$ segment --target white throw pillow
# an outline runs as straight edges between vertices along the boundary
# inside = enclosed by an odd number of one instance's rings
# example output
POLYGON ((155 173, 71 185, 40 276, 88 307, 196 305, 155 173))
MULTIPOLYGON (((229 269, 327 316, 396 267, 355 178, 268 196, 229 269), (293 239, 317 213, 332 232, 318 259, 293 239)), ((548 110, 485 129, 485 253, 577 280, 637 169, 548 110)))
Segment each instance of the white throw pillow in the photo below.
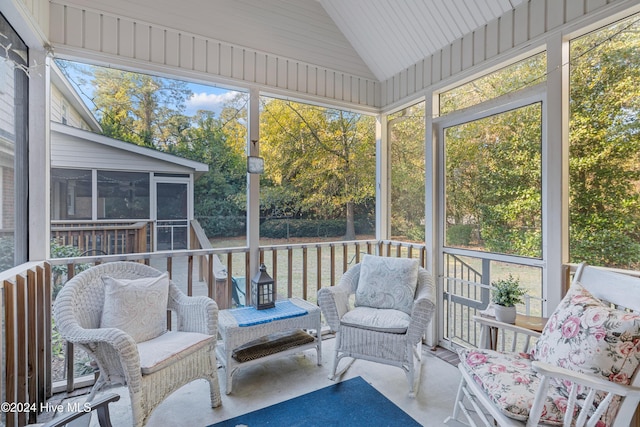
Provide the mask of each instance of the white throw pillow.
POLYGON ((102 277, 104 285, 105 299, 101 320, 100 328, 116 328, 128 333, 137 342, 143 342, 157 337, 166 332, 166 319, 169 283, 168 272, 156 277, 145 277, 137 279, 117 279, 107 276, 102 277))
POLYGON ((384 257, 369 255, 365 255, 362 262, 358 284, 355 296, 355 305, 377 308, 399 310, 411 315, 417 285, 419 264, 417 259, 384 257))

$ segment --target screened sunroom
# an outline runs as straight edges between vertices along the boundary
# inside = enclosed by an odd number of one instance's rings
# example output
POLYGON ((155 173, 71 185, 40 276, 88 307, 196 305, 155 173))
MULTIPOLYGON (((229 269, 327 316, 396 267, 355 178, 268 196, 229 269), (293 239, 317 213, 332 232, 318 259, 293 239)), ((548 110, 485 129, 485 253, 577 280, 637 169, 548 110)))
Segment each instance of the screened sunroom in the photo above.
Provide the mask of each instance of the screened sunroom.
MULTIPOLYGON (((337 284, 342 274, 368 254, 415 259, 433 275, 437 290, 437 310, 423 340, 430 347, 448 351, 480 345, 480 328, 472 318, 488 307, 492 283, 515 276, 527 292, 517 312, 532 317, 548 317, 564 297, 576 265, 581 262, 635 275, 640 271, 640 150, 638 134, 640 47, 638 27, 640 2, 634 0, 487 0, 469 1, 233 0, 176 2, 143 0, 0 0, 0 68, 0 131, 2 195, 0 255, 3 289, 2 401, 42 402, 59 392, 69 393, 94 382, 85 356, 68 346, 61 350, 51 323, 51 300, 68 279, 91 266, 116 261, 138 261, 168 272, 186 294, 210 296, 224 308, 249 304, 252 279, 263 263, 273 278, 279 298, 298 298, 316 304, 318 290, 337 284), (145 179, 145 220, 150 207, 172 208, 153 196, 156 185, 182 183, 194 196, 180 234, 188 244, 158 247, 145 240, 138 250, 115 254, 51 247, 57 222, 83 209, 93 221, 110 219, 98 193, 101 183, 123 191, 141 176, 145 179), (55 146, 61 127, 51 119, 68 107, 56 103, 54 67, 61 70, 97 125, 65 133, 92 133, 93 140, 144 146, 156 161, 176 156, 175 166, 154 173, 135 164, 106 167, 89 166, 109 159, 98 156, 82 162, 86 147, 72 149, 75 167, 60 168, 69 158, 55 146), (156 114, 144 128, 145 109, 126 88, 154 84, 150 94, 167 93, 154 112, 175 110, 173 115, 156 114), (88 171, 91 179, 72 189, 66 183, 83 179, 79 171, 88 171), (67 199, 72 191, 85 191, 83 195, 67 199)), ((432 418, 426 393, 406 410, 426 426, 432 418)), ((7 426, 36 421, 36 414, 1 414, 7 426)), ((228 418, 247 404, 223 400, 228 418)), ((452 396, 459 378, 455 368, 450 376, 452 396)), ((211 424, 219 420, 215 409, 208 408, 211 424)))

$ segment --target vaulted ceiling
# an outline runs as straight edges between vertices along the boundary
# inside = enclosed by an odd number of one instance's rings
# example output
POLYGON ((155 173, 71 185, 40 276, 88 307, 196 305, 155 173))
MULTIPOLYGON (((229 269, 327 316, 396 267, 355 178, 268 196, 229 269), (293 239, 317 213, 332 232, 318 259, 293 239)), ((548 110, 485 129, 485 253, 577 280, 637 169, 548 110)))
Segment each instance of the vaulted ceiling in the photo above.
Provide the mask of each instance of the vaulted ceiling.
POLYGON ((178 0, 74 0, 75 4, 88 8, 125 16, 193 34, 199 35, 266 53, 281 56, 374 80, 383 81, 446 46, 455 40, 518 6, 527 0, 178 0))

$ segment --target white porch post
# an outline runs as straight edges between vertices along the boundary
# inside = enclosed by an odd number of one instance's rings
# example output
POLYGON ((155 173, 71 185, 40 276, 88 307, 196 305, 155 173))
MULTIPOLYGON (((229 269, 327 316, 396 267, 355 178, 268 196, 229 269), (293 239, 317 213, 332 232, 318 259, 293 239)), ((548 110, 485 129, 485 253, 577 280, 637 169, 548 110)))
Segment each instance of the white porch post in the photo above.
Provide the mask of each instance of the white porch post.
POLYGON ((376 118, 376 201, 376 240, 382 240, 389 239, 390 235, 390 164, 387 115, 378 115, 376 118))
POLYGON ((30 64, 44 64, 34 69, 35 71, 30 73, 29 84, 29 171, 28 228, 29 232, 28 243, 28 259, 32 261, 47 259, 50 255, 50 145, 50 92, 49 81, 50 69, 49 65, 50 59, 48 54, 45 50, 29 49, 29 56, 30 64))
MULTIPOLYGON (((426 268, 432 275, 436 290, 437 313, 443 312, 442 289, 439 270, 441 263, 438 262, 438 258, 441 254, 439 250, 440 246, 438 229, 440 224, 440 208, 438 202, 439 192, 437 187, 439 170, 438 165, 438 152, 436 144, 437 139, 434 135, 433 118, 433 111, 438 108, 437 99, 432 92, 428 92, 425 101, 425 218, 425 230, 426 268)), ((430 324, 426 334, 426 343, 432 347, 438 344, 440 339, 439 330, 440 319, 435 315, 430 324)))
MULTIPOLYGON (((260 174, 247 174, 247 207, 248 211, 247 226, 247 244, 249 248, 249 272, 251 278, 258 271, 259 265, 259 233, 260 207, 259 190, 260 174)), ((249 91, 248 128, 247 155, 254 156, 259 156, 259 90, 254 88, 249 91)), ((251 304, 250 296, 247 296, 247 304, 251 304)))
POLYGON ((547 266, 543 270, 543 295, 546 299, 543 315, 548 315, 559 303, 562 298, 561 279, 563 275, 563 263, 569 263, 568 240, 569 236, 568 191, 569 182, 568 175, 569 129, 569 92, 568 88, 569 70, 569 43, 558 33, 547 41, 547 101, 546 116, 543 121, 546 125, 546 130, 543 134, 543 182, 542 194, 543 242, 543 257, 547 266))

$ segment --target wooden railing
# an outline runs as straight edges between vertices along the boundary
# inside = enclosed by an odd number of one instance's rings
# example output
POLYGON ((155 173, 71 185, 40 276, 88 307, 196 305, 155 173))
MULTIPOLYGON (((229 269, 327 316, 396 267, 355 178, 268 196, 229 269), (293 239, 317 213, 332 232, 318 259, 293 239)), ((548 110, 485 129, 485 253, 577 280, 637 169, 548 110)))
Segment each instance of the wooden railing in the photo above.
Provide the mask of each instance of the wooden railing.
POLYGON ((2 287, 2 309, 4 328, 1 335, 0 352, 3 376, 0 391, 0 400, 4 406, 0 412, 0 424, 10 427, 23 425, 36 422, 37 415, 41 410, 52 391, 51 374, 51 274, 50 265, 45 262, 35 262, 22 265, 0 273, 0 283, 2 287))
POLYGON ((127 220, 125 221, 51 221, 51 237, 61 245, 67 245, 75 247, 82 253, 107 255, 146 252, 153 248, 153 222, 146 220, 137 221, 127 220))

